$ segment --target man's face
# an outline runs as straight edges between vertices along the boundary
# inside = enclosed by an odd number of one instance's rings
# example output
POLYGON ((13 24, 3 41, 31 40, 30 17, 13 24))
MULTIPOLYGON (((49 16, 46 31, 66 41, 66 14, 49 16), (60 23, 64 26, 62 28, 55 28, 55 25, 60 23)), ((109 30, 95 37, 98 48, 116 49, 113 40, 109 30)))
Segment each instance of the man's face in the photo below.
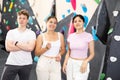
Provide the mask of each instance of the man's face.
POLYGON ((28 22, 27 16, 22 14, 20 16, 19 14, 17 18, 18 24, 18 25, 22 27, 26 27, 26 26, 28 22))

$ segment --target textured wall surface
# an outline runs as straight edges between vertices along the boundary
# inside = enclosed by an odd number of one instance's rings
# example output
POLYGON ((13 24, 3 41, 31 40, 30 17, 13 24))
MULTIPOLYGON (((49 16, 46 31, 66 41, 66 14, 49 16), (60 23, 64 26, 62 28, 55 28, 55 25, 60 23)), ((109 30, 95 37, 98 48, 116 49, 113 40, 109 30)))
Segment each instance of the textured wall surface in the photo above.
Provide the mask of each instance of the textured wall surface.
MULTIPOLYGON (((26 9, 29 11, 30 15, 29 21, 27 26, 28 28, 33 30, 36 34, 37 35, 38 35, 46 29, 45 22, 46 18, 51 15, 55 15, 58 19, 58 25, 56 29, 56 31, 59 31, 64 34, 65 40, 66 42, 66 40, 70 26, 71 19, 74 15, 79 13, 83 15, 85 19, 85 23, 84 28, 85 26, 86 31, 92 33, 93 36, 95 41, 95 58, 90 62, 91 64, 91 70, 89 78, 89 80, 98 80, 99 78, 100 72, 101 74, 102 65, 104 58, 105 49, 105 45, 102 44, 97 38, 95 34, 95 30, 93 26, 95 26, 96 23, 96 19, 97 7, 100 1, 100 0, 63 0, 52 0, 49 2, 46 0, 5 0, 3 1, 2 14, 2 24, 0 28, 2 31, 0 34, 1 39, 3 39, 4 40, 0 41, 0 44, 4 44, 4 42, 6 35, 7 31, 9 30, 17 27, 16 16, 16 12, 17 12, 22 9, 26 9), (53 5, 55 5, 55 9, 53 9, 53 5), (61 6, 62 4, 62 8, 61 6)), ((2 50, 0 50, 0 76, 3 69, 3 67, 8 55, 8 53, 2 50)), ((30 80, 36 80, 35 70, 36 64, 36 62, 34 62, 33 68, 31 73, 30 80)), ((67 80, 65 78, 65 76, 62 72, 62 76, 63 80, 67 80)), ((63 56, 62 61, 63 63, 64 57, 64 56, 63 56)), ((67 51, 67 48, 66 49, 67 51)))

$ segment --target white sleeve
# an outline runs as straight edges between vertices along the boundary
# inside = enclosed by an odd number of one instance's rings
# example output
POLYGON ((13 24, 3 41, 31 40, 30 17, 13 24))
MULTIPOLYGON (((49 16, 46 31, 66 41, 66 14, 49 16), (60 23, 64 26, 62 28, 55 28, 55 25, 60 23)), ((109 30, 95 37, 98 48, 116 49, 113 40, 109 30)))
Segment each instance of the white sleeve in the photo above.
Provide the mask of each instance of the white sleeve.
POLYGON ((7 40, 13 40, 12 35, 12 30, 10 30, 7 32, 6 39, 7 40))

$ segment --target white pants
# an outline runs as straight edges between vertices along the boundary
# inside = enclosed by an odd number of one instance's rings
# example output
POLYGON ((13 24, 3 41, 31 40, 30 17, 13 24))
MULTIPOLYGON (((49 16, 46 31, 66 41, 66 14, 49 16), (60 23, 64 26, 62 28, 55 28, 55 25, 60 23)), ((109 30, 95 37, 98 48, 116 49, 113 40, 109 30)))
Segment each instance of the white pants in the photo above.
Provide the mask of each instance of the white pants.
POLYGON ((44 56, 40 56, 40 57, 37 64, 36 69, 37 76, 37 80, 61 80, 61 65, 59 61, 58 63, 55 59, 55 58, 50 59, 52 58, 48 58, 44 56))
POLYGON ((67 72, 67 80, 87 80, 90 70, 89 68, 89 64, 88 62, 87 71, 85 73, 81 73, 80 71, 80 67, 83 61, 81 60, 77 60, 70 58, 68 60, 66 72, 67 72))

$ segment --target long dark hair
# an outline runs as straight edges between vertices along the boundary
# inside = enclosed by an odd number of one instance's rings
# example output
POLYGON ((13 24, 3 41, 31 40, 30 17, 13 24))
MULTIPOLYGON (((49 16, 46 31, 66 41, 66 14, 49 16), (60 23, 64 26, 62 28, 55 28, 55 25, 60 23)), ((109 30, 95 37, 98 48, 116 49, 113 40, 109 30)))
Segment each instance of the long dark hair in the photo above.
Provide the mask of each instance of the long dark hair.
POLYGON ((72 23, 74 23, 74 19, 77 17, 78 17, 83 20, 84 23, 85 21, 84 17, 80 14, 78 14, 74 16, 72 20, 72 23))
MULTIPOLYGON (((80 14, 78 14, 76 15, 72 18, 72 23, 74 23, 75 18, 78 17, 83 20, 84 23, 85 21, 84 17, 80 14)), ((74 27, 74 32, 76 32, 76 29, 74 27)))

